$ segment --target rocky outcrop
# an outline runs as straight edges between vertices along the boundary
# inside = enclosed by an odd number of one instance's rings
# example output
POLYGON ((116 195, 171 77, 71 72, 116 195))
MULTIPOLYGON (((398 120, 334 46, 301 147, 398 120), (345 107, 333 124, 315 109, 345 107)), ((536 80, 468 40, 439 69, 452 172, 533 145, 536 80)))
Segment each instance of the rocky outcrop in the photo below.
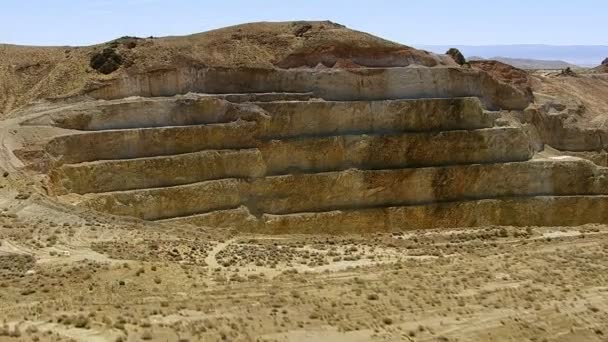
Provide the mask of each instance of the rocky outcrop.
POLYGON ((585 125, 584 120, 581 116, 581 112, 585 107, 574 108, 558 103, 547 102, 541 105, 537 105, 531 106, 522 112, 518 113, 518 117, 522 122, 532 124, 535 129, 544 143, 555 149, 566 152, 599 152, 608 149, 608 131, 604 128, 585 125))
POLYGON ((445 53, 449 56, 458 64, 460 65, 464 65, 466 62, 466 60, 464 56, 458 49, 454 48, 451 48, 445 53))

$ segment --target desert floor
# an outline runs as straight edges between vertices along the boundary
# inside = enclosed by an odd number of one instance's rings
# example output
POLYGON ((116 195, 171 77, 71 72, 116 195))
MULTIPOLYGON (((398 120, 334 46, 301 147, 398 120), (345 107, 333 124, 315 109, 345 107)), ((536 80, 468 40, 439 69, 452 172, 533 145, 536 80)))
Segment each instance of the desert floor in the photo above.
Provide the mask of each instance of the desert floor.
POLYGON ((57 206, 36 195, 17 193, 0 184, 0 321, 0 341, 418 341, 608 341, 608 226, 597 225, 543 228, 490 227, 479 229, 413 231, 363 236, 253 236, 240 234, 235 230, 161 225, 101 216, 57 206))

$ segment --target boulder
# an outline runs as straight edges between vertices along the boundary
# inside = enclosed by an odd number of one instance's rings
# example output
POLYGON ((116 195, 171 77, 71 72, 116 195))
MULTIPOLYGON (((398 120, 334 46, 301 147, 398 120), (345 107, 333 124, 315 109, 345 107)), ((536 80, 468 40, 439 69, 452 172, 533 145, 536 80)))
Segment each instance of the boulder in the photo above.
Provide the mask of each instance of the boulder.
POLYGON ((466 60, 464 56, 458 49, 454 48, 450 48, 446 53, 447 55, 451 56, 454 61, 458 64, 460 65, 464 65, 466 62, 466 60))

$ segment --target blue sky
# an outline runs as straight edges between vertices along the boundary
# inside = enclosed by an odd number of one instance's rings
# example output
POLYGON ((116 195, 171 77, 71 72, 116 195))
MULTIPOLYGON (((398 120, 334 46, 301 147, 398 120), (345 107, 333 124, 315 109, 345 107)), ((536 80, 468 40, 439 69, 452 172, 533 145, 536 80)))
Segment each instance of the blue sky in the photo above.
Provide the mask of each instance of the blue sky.
POLYGON ((245 22, 261 21, 312 20, 330 20, 344 24, 351 28, 368 32, 409 45, 430 44, 463 44, 472 45, 495 44, 547 44, 568 45, 573 44, 608 45, 607 25, 608 0, 510 0, 441 0, 419 1, 375 0, 371 1, 319 0, 280 1, 226 0, 204 1, 180 0, 2 0, 0 4, 0 43, 35 45, 87 45, 107 41, 124 35, 147 36, 183 35, 245 22))

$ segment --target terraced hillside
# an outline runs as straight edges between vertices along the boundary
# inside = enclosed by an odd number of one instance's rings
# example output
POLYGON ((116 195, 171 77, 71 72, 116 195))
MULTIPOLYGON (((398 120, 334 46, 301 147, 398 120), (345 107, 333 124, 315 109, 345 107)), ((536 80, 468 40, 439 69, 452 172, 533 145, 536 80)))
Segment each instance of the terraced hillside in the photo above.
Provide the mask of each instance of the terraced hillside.
POLYGON ((163 98, 118 100, 92 106, 57 111, 26 121, 24 128, 52 127, 60 131, 38 151, 44 156, 51 191, 62 201, 117 215, 132 216, 146 220, 190 223, 205 226, 234 227, 242 231, 272 233, 357 232, 390 231, 425 228, 497 225, 571 225, 608 221, 608 212, 602 209, 608 202, 608 171, 586 160, 563 156, 545 158, 535 155, 530 138, 522 127, 497 120, 497 113, 484 111, 478 98, 425 99, 368 101, 325 101, 312 98, 310 94, 250 94, 226 96, 191 95, 163 98))

